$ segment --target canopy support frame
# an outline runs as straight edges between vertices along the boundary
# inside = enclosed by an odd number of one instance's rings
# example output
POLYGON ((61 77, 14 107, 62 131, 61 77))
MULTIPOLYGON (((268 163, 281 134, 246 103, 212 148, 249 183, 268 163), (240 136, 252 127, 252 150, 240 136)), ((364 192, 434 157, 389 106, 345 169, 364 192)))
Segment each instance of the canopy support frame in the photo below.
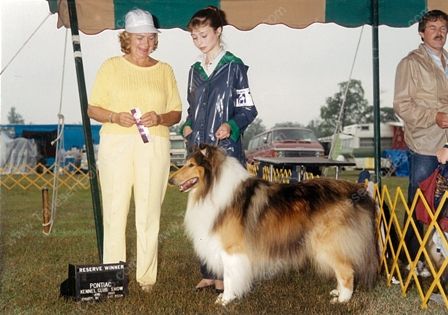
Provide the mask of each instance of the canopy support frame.
POLYGON ((372 51, 373 73, 373 101, 374 123, 374 143, 375 165, 375 178, 379 188, 381 186, 381 145, 380 122, 380 101, 379 97, 380 93, 379 86, 379 38, 378 34, 379 20, 379 5, 378 0, 371 0, 372 8, 372 51))
POLYGON ((96 233, 98 251, 100 263, 102 262, 103 254, 103 232, 102 211, 100 197, 99 193, 98 174, 96 166, 94 152, 90 120, 87 113, 88 105, 83 64, 82 57, 77 15, 75 0, 67 0, 69 14, 75 65, 77 77, 78 89, 80 102, 84 136, 86 147, 86 151, 91 192, 96 233))

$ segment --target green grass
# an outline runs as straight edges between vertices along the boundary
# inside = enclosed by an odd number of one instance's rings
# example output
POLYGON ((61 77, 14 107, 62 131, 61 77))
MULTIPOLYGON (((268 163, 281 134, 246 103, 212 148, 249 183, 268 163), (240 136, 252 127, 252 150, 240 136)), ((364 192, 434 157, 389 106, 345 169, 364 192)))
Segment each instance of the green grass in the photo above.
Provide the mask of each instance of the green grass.
MULTIPOLYGON (((216 294, 212 291, 195 292, 193 288, 200 278, 199 265, 190 242, 185 236, 182 224, 186 203, 186 196, 169 187, 163 207, 159 241, 158 281, 152 293, 142 293, 135 282, 135 234, 133 208, 129 215, 127 237, 129 273, 129 294, 126 298, 99 302, 76 302, 59 298, 59 284, 67 278, 67 264, 98 264, 98 256, 90 194, 89 190, 74 192, 62 190, 58 194, 63 201, 59 206, 54 227, 50 235, 46 236, 42 233, 41 218, 41 191, 1 190, 0 235, 0 314, 217 314, 407 314, 441 314, 447 312, 443 307, 433 304, 429 304, 429 311, 420 311, 420 300, 414 287, 409 291, 406 297, 402 296, 399 286, 386 287, 385 278, 381 277, 375 289, 368 291, 357 287, 351 302, 341 305, 331 305, 329 293, 335 286, 335 279, 322 279, 308 269, 281 274, 271 279, 255 283, 253 290, 242 299, 224 308, 214 304, 216 294)), ((392 190, 398 185, 405 189, 407 185, 407 179, 391 177, 383 181, 392 190)), ((347 172, 343 175, 352 181, 357 175, 347 172)))

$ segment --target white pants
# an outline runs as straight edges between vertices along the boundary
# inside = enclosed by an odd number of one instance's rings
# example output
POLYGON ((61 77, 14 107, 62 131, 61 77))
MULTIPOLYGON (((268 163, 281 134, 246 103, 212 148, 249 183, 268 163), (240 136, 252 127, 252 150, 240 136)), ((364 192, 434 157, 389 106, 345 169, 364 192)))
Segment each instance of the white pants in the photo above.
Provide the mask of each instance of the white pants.
POLYGON ((103 250, 103 263, 115 263, 121 261, 126 261, 126 226, 132 191, 132 187, 134 193, 137 240, 136 279, 141 285, 155 284, 157 274, 157 259, 158 237, 161 206, 166 190, 170 164, 169 149, 169 138, 151 136, 149 143, 143 143, 139 134, 126 135, 106 134, 101 136, 98 155, 98 165, 102 196, 104 237, 103 250))

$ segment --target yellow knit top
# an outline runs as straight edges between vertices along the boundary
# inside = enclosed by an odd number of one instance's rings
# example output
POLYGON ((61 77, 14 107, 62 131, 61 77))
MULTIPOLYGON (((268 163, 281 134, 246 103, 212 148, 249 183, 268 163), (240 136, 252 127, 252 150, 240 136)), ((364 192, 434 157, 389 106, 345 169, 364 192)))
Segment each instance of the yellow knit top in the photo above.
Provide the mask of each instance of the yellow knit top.
MULTIPOLYGON (((158 115, 172 111, 181 111, 182 109, 176 81, 171 66, 161 61, 150 67, 141 67, 133 64, 120 55, 109 59, 104 62, 98 71, 92 90, 89 102, 90 105, 96 106, 116 112, 129 112, 133 108, 139 108, 142 114, 151 111, 155 111, 158 115)), ((124 134, 139 133, 135 125, 129 128, 110 123, 104 123, 100 132, 110 134, 124 134)), ((150 135, 169 137, 169 128, 165 126, 161 125, 149 128, 150 135)))

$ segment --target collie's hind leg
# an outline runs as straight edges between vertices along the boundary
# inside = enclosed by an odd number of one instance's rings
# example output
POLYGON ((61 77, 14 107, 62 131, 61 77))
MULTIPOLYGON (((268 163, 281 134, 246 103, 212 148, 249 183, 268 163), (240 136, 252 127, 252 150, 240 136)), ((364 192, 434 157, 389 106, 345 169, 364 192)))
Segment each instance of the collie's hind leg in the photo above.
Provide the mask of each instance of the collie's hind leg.
POLYGON ((330 294, 334 297, 331 299, 331 303, 335 303, 337 302, 341 303, 348 302, 351 298, 353 293, 354 283, 354 272, 352 266, 347 263, 337 262, 332 266, 337 280, 337 289, 331 291, 330 294))
POLYGON ((245 293, 250 290, 252 279, 252 270, 250 262, 246 254, 230 254, 224 251, 221 255, 223 264, 224 273, 223 277, 224 279, 224 292, 219 295, 215 303, 220 304, 224 306, 236 298, 240 297, 245 293))
POLYGON ((354 271, 352 265, 348 259, 340 258, 345 256, 333 248, 324 248, 320 247, 320 250, 315 257, 316 263, 321 269, 322 272, 328 273, 333 271, 337 281, 337 288, 331 291, 330 294, 332 296, 331 303, 341 303, 349 301, 353 293, 354 283, 354 271))

